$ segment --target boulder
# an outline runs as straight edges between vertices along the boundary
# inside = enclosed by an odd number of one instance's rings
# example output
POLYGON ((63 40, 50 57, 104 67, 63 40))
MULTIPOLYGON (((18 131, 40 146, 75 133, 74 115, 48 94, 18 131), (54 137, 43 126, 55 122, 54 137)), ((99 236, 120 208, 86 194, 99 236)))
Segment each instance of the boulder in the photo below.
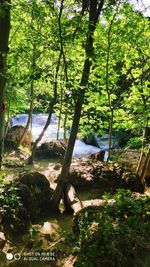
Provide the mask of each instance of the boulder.
POLYGON ((22 203, 26 209, 31 219, 35 217, 36 216, 37 210, 38 209, 36 200, 33 194, 31 189, 25 184, 21 183, 18 183, 17 185, 19 196, 21 200, 22 203))
POLYGON ((19 194, 22 202, 25 208, 26 208, 30 215, 31 220, 34 220, 36 217, 48 215, 50 212, 50 202, 52 195, 52 189, 50 188, 50 184, 46 177, 42 174, 38 172, 32 172, 30 173, 24 174, 20 177, 18 186, 19 190, 19 194))
POLYGON ((84 140, 85 144, 90 145, 97 147, 98 147, 98 144, 96 140, 95 135, 94 133, 90 133, 86 135, 85 135, 83 139, 83 142, 84 140))
MULTIPOLYGON (((21 125, 16 125, 12 127, 8 130, 5 141, 5 146, 8 147, 15 148, 15 146, 16 146, 25 130, 25 127, 21 125)), ((27 147, 29 147, 31 143, 32 137, 31 131, 29 130, 28 130, 26 135, 22 143, 22 146, 27 147)))
MULTIPOLYGON (((125 201, 125 206, 124 206, 123 198, 121 203, 119 199, 117 204, 114 199, 110 199, 108 203, 104 202, 99 206, 88 206, 77 212, 74 217, 73 224, 73 231, 78 241, 79 239, 79 248, 74 266, 87 266, 104 267, 135 266, 148 267, 150 258, 149 255, 149 236, 147 236, 149 217, 145 218, 145 209, 139 214, 138 206, 143 205, 145 202, 144 198, 139 203, 140 197, 135 205, 136 201, 133 196, 125 201)), ((147 198, 147 209, 149 201, 147 198)))
POLYGON ((80 232, 80 223, 83 219, 85 215, 85 214, 89 214, 88 215, 87 219, 89 219, 88 222, 89 224, 90 222, 90 218, 92 219, 94 214, 100 214, 103 210, 103 204, 98 205, 100 206, 93 206, 95 205, 85 207, 80 210, 75 214, 73 218, 73 222, 72 229, 75 235, 79 236, 80 232))
POLYGON ((105 153, 105 152, 106 151, 102 150, 96 153, 91 154, 89 157, 89 158, 93 160, 104 161, 105 153))
POLYGON ((84 189, 93 187, 101 189, 100 190, 102 195, 105 191, 108 192, 113 193, 119 188, 124 188, 129 189, 132 191, 141 192, 141 194, 144 190, 144 187, 136 176, 135 174, 134 174, 130 171, 125 170, 123 167, 116 163, 109 163, 97 161, 92 161, 88 159, 82 159, 84 160, 77 161, 72 164, 71 167, 69 175, 69 182, 77 189, 84 189))
POLYGON ((66 150, 66 144, 62 141, 58 140, 54 140, 52 141, 43 143, 43 144, 36 149, 35 156, 38 158, 49 158, 60 157, 64 157, 66 150))
POLYGON ((30 225, 30 218, 28 213, 26 209, 22 204, 20 200, 18 200, 18 204, 15 205, 15 208, 9 208, 7 211, 7 213, 4 213, 2 219, 1 223, 1 227, 5 234, 8 239, 13 236, 16 236, 16 234, 20 234, 25 233, 28 229, 30 225))
POLYGON ((56 170, 56 171, 61 169, 62 165, 60 163, 56 163, 58 164, 54 164, 56 165, 52 168, 55 170, 56 170))
POLYGON ((16 182, 12 181, 11 182, 5 183, 3 184, 3 188, 2 193, 1 191, 2 196, 0 200, 0 211, 1 209, 0 218, 0 231, 5 233, 5 235, 7 239, 14 234, 19 233, 24 233, 28 228, 30 224, 30 218, 28 213, 26 209, 23 205, 20 198, 19 199, 18 188, 16 182))
POLYGON ((11 198, 10 188, 14 188, 12 193, 14 198, 13 203, 9 200, 10 204, 5 209, 3 205, 6 203, 0 202, 0 208, 2 211, 0 229, 2 232, 7 233, 8 238, 14 235, 17 233, 21 234, 26 232, 32 222, 34 223, 37 219, 42 218, 50 214, 50 202, 52 194, 52 190, 50 186, 49 182, 43 174, 36 172, 30 172, 32 173, 22 174, 20 178, 6 186, 5 191, 6 197, 8 194, 8 199, 12 199, 11 198))

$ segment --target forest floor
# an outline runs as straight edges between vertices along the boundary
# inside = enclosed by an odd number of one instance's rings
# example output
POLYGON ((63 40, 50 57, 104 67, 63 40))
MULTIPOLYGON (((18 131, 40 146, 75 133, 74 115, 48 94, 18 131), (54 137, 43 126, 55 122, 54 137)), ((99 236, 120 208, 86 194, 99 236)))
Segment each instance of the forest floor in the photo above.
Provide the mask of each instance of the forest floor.
MULTIPOLYGON (((31 226, 28 234, 15 236, 12 240, 7 241, 2 253, 0 257, 1 267, 48 267, 50 266, 55 267, 55 266, 62 267, 71 267, 75 261, 76 257, 74 251, 75 248, 73 243, 66 238, 72 231, 73 219, 73 215, 67 215, 63 213, 63 205, 61 202, 60 207, 62 213, 59 215, 53 216, 46 218, 31 226), (5 259, 8 253, 12 253, 15 257, 19 257, 19 259, 14 259, 10 261, 5 259)), ((17 158, 13 153, 8 155, 4 158, 4 162, 3 171, 6 173, 9 180, 13 180, 17 177, 19 173, 24 172, 31 170, 33 171, 37 171, 45 175, 48 179, 50 183, 51 188, 55 189, 56 185, 55 181, 60 172, 61 168, 59 160, 41 160, 35 161, 33 166, 28 165, 24 164, 24 159, 17 158)), ((98 205, 102 202, 100 194, 98 189, 93 189, 77 192, 77 195, 81 202, 83 207, 91 205, 98 205)), ((134 151, 125 151, 125 158, 120 152, 120 162, 122 157, 123 164, 129 164, 130 168, 134 171, 137 162, 139 157, 139 153, 134 151)), ((76 213, 82 207, 77 204, 74 207, 76 213)), ((149 188, 146 192, 146 194, 150 194, 149 188)))
MULTIPOLYGON (((41 261, 43 267, 54 266, 66 267, 73 266, 73 261, 74 263, 76 257, 72 253, 74 245, 65 240, 65 236, 69 234, 72 230, 73 219, 73 215, 69 215, 63 214, 63 206, 62 201, 60 205, 61 214, 50 217, 37 223, 32 225, 28 233, 24 235, 19 235, 8 241, 4 247, 3 252, 7 255, 8 252, 11 252, 14 256, 17 252, 21 255, 21 259, 17 260, 6 261, 4 256, 0 259, 1 263, 0 267, 26 267, 41 266, 41 261), (43 253, 47 251, 55 252, 55 260, 50 263, 46 261, 39 260, 39 261, 34 260, 35 256, 39 251, 43 253), (32 256, 30 254, 32 251, 32 256)), ((2 171, 6 173, 9 181, 16 179, 20 173, 23 173, 30 170, 34 171, 38 171, 46 176, 50 183, 51 188, 55 189, 56 185, 55 181, 61 170, 60 160, 54 159, 56 160, 39 160, 35 161, 33 166, 25 164, 23 159, 16 156, 13 151, 12 154, 6 155, 4 159, 4 163, 2 171)), ((76 194, 82 203, 82 207, 90 205, 97 205, 101 202, 99 192, 99 190, 93 189, 89 191, 84 191, 76 194)), ((81 207, 77 204, 73 205, 76 213, 81 207)))

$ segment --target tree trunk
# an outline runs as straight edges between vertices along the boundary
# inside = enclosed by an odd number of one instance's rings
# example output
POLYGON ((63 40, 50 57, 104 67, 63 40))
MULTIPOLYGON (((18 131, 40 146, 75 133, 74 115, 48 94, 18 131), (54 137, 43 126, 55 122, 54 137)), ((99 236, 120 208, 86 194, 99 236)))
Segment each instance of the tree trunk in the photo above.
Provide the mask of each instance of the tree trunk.
POLYGON ((54 107, 57 101, 57 82, 59 70, 60 67, 61 57, 65 55, 64 54, 62 44, 61 30, 61 26, 60 24, 63 7, 63 4, 64 0, 62 0, 61 3, 59 15, 58 20, 59 27, 59 31, 61 47, 57 64, 56 69, 55 77, 54 81, 54 85, 53 89, 54 93, 54 97, 49 106, 49 113, 46 124, 45 125, 41 133, 37 139, 36 140, 34 144, 32 149, 32 153, 28 160, 29 165, 30 164, 33 164, 33 161, 36 149, 38 144, 42 139, 42 138, 50 123, 54 107))
POLYGON ((55 103, 56 102, 52 102, 50 106, 50 110, 49 113, 45 126, 44 126, 42 131, 39 136, 34 143, 32 148, 32 152, 30 157, 28 159, 28 164, 33 164, 33 162, 36 150, 38 144, 42 139, 43 135, 44 137, 45 132, 47 129, 51 121, 51 117, 52 117, 53 110, 55 103))
POLYGON ((142 169, 142 172, 140 178, 141 182, 144 184, 146 176, 148 172, 150 164, 150 146, 149 144, 149 149, 146 157, 144 165, 142 169))
POLYGON ((67 182, 70 167, 71 163, 74 146, 77 135, 79 123, 81 115, 83 100, 84 102, 84 97, 89 78, 90 71, 91 65, 91 61, 90 57, 94 56, 93 55, 93 38, 97 23, 104 1, 100 1, 100 3, 98 7, 97 6, 97 1, 94 1, 90 0, 89 9, 89 26, 87 35, 86 46, 86 58, 84 64, 81 81, 80 84, 80 88, 78 92, 78 96, 77 101, 75 104, 75 108, 72 126, 67 149, 65 156, 64 161, 59 179, 56 189, 52 198, 51 205, 53 210, 58 210, 59 208, 59 204, 63 194, 64 186, 67 182))
POLYGON ((10 28, 10 2, 12 1, 8 0, 4 1, 5 0, 0 0, 0 125, 1 123, 0 130, 0 168, 1 168, 3 153, 3 149, 5 130, 5 120, 4 115, 5 107, 5 103, 6 83, 6 59, 8 51, 8 44, 10 28))
POLYGON ((32 148, 32 153, 30 157, 28 159, 28 164, 33 164, 33 161, 35 154, 36 149, 38 144, 42 139, 51 121, 51 118, 53 113, 54 107, 57 101, 57 81, 58 75, 60 64, 62 53, 62 51, 60 51, 59 57, 56 68, 56 72, 55 76, 54 85, 53 92, 54 90, 54 97, 52 101, 50 102, 49 107, 49 113, 45 126, 44 126, 42 131, 41 133, 34 143, 33 147, 32 148))
POLYGON ((61 123, 62 111, 63 97, 63 89, 61 84, 61 94, 60 105, 59 114, 58 123, 57 136, 57 140, 59 140, 60 125, 61 123))
POLYGON ((113 124, 113 109, 111 109, 111 115, 109 129, 109 138, 108 153, 107 162, 109 162, 110 158, 111 151, 112 139, 113 124))
MULTIPOLYGON (((30 106, 28 120, 26 125, 25 130, 20 139, 16 147, 18 148, 20 144, 21 145, 25 138, 29 128, 32 122, 33 105, 34 103, 34 79, 33 77, 31 81, 30 94, 31 100, 30 102, 30 106)), ((36 46, 34 43, 33 48, 33 53, 31 65, 31 73, 34 78, 35 67, 35 63, 36 65, 35 60, 36 62, 35 55, 36 46)))
MULTIPOLYGON (((8 130, 8 129, 10 125, 10 112, 11 102, 11 98, 10 96, 8 100, 7 98, 7 121, 5 123, 5 129, 4 140, 7 134, 8 130)), ((11 90, 11 95, 12 93, 12 88, 11 90)))
MULTIPOLYGON (((67 149, 64 160, 62 168, 60 177, 55 191, 52 200, 52 207, 54 210, 58 210, 58 208, 62 195, 64 189, 64 185, 67 183, 68 173, 69 175, 69 170, 71 163, 72 156, 75 142, 78 130, 79 121, 80 119, 82 106, 82 102, 81 101, 77 103, 75 107, 74 115, 71 132, 70 135, 67 149)), ((84 95, 83 96, 84 98, 84 95)))
POLYGON ((68 105, 67 108, 65 111, 65 115, 63 127, 64 129, 64 134, 63 138, 65 143, 67 144, 67 126, 68 112, 68 105))
POLYGON ((109 132, 109 140, 108 151, 108 155, 107 162, 109 161, 111 152, 112 136, 113 126, 113 122, 114 110, 111 99, 111 93, 109 79, 109 67, 110 57, 112 41, 111 38, 111 33, 114 20, 117 14, 120 3, 121 2, 119 2, 116 8, 116 10, 110 23, 107 36, 107 46, 106 63, 106 90, 108 98, 108 104, 110 112, 111 116, 110 114, 109 132))
POLYGON ((32 79, 31 84, 31 98, 30 107, 28 119, 25 129, 17 145, 16 144, 16 148, 17 148, 21 145, 25 138, 30 126, 32 122, 33 105, 34 99, 34 82, 32 79))
POLYGON ((144 159, 143 160, 144 154, 144 149, 146 142, 147 129, 148 123, 148 119, 147 119, 144 131, 143 131, 142 146, 140 157, 138 163, 137 169, 136 170, 136 174, 140 176, 141 171, 144 159))

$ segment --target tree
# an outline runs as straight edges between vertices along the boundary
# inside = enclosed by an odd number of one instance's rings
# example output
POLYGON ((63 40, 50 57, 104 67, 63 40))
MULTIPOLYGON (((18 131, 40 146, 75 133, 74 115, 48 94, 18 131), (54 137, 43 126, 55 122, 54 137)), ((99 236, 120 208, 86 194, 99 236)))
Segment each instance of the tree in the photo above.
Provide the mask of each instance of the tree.
MULTIPOLYGON (((101 128, 100 135, 104 127, 105 130, 109 127, 108 122, 109 117, 113 117, 113 128, 115 132, 119 131, 121 129, 127 129, 135 133, 135 131, 139 133, 146 122, 149 115, 149 83, 148 79, 149 63, 148 45, 149 40, 148 35, 148 19, 133 10, 132 6, 126 3, 121 3, 117 16, 113 18, 113 14, 114 10, 108 9, 104 12, 102 18, 103 24, 98 26, 96 33, 96 40, 95 45, 96 49, 96 59, 92 68, 93 76, 90 80, 91 85, 94 89, 89 94, 88 106, 87 111, 92 107, 94 116, 88 121, 96 125, 99 124, 99 128, 101 128), (99 111, 100 115, 96 120, 94 118, 96 111, 99 111), (108 104, 106 98, 106 91, 109 98, 109 106, 108 104), (134 24, 134 33, 132 30, 134 24), (110 116, 110 110, 112 115, 114 116, 110 116), (105 73, 107 74, 105 79, 105 73), (111 31, 109 30, 111 26, 111 31)), ((94 128, 88 125, 89 128, 94 128)))
POLYGON ((70 166, 75 142, 78 130, 79 123, 81 115, 82 105, 83 105, 84 97, 87 87, 92 62, 93 50, 94 34, 99 16, 101 11, 104 4, 103 0, 99 1, 95 0, 94 1, 90 0, 89 3, 89 14, 88 27, 86 43, 85 48, 86 57, 84 63, 81 81, 79 87, 77 100, 75 104, 75 107, 73 121, 67 149, 64 160, 61 172, 58 183, 56 189, 52 198, 52 206, 54 210, 57 210, 60 202, 65 185, 67 182, 69 171, 70 166))
POLYGON ((0 124, 1 122, 0 131, 0 168, 1 168, 3 153, 3 147, 5 127, 5 119, 4 117, 5 105, 6 83, 6 61, 8 50, 9 50, 8 46, 10 27, 10 7, 11 1, 9 0, 3 1, 5 0, 0 0, 0 124))
POLYGON ((110 157, 112 141, 113 127, 114 113, 114 109, 111 98, 112 92, 111 94, 109 79, 110 79, 109 70, 110 59, 111 47, 113 41, 112 40, 112 35, 111 30, 112 32, 113 23, 117 15, 120 3, 120 1, 117 6, 114 14, 110 23, 107 34, 107 45, 106 62, 106 90, 108 98, 108 104, 110 112, 109 132, 109 140, 108 151, 108 155, 107 162, 109 161, 110 157))
POLYGON ((149 106, 150 108, 150 95, 149 66, 149 22, 148 18, 144 18, 141 14, 134 14, 135 18, 134 19, 134 23, 136 23, 138 29, 136 32, 133 40, 131 39, 126 46, 127 47, 125 55, 125 67, 124 71, 132 82, 130 89, 130 93, 124 97, 124 104, 127 109, 128 117, 127 115, 128 121, 124 123, 127 127, 138 133, 143 131, 141 153, 136 172, 142 181, 144 181, 144 174, 143 174, 145 150, 147 143, 147 128, 149 125, 150 119, 149 115, 150 111, 149 106))
POLYGON ((42 131, 39 136, 34 143, 32 148, 32 152, 31 155, 28 160, 28 163, 31 164, 33 163, 33 161, 36 149, 38 144, 42 139, 43 136, 49 125, 51 121, 52 113, 53 115, 54 108, 57 102, 58 88, 58 75, 60 67, 61 59, 62 56, 65 62, 65 55, 63 49, 62 39, 61 30, 61 18, 63 7, 63 0, 61 2, 59 15, 58 18, 59 30, 60 44, 60 48, 59 57, 57 62, 55 75, 53 85, 53 98, 49 103, 49 112, 47 120, 45 125, 42 130, 42 131))
POLYGON ((15 111, 13 105, 14 101, 11 97, 12 101, 11 105, 12 114, 22 112, 20 105, 18 105, 21 98, 26 99, 26 105, 23 109, 27 112, 29 108, 29 115, 25 131, 18 143, 20 143, 23 139, 31 123, 32 117, 32 111, 38 112, 41 107, 43 111, 49 111, 49 114, 47 122, 42 132, 35 142, 32 150, 32 154, 30 160, 32 163, 35 150, 38 143, 41 140, 44 133, 49 125, 54 106, 57 100, 57 83, 58 69, 55 74, 55 69, 59 68, 62 54, 57 46, 58 42, 56 40, 57 34, 54 33, 54 41, 52 30, 53 24, 57 24, 56 18, 58 20, 56 13, 53 9, 54 7, 43 1, 29 0, 28 2, 22 1, 20 6, 20 0, 13 1, 12 27, 13 31, 11 38, 11 47, 10 68, 9 73, 13 74, 14 84, 9 85, 14 89, 15 101, 19 107, 15 111), (44 95, 48 95, 43 106, 39 103, 40 95, 44 95), (14 70, 14 65, 19 67, 19 71, 14 70), (20 93, 20 97, 18 97, 18 90, 20 93), (58 56, 58 62, 55 61, 58 56), (23 94, 27 95, 25 98, 23 94), (18 24, 20 25, 18 30, 18 24), (54 68, 55 64, 57 68, 54 68))

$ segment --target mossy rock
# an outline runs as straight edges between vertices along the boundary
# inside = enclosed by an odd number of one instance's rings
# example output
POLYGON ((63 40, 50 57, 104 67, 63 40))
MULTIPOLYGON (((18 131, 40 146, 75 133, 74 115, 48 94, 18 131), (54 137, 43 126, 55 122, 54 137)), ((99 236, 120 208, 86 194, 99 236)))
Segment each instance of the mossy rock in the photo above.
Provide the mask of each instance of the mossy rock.
MULTIPOLYGON (((25 130, 25 127, 21 125, 16 125, 12 127, 8 130, 5 140, 5 147, 11 148, 15 148, 22 136, 25 130)), ((30 130, 28 130, 24 139, 21 144, 24 147, 30 147, 32 139, 32 135, 30 130)))
POLYGON ((22 175, 19 180, 18 186, 19 188, 19 194, 21 198, 21 200, 23 204, 29 212, 31 219, 33 219, 39 216, 44 216, 50 214, 50 203, 52 195, 53 190, 50 188, 50 184, 47 178, 42 174, 38 172, 31 172, 22 175))
POLYGON ((146 234, 150 231, 149 220, 150 218, 148 214, 150 199, 147 197, 140 194, 132 194, 125 190, 121 193, 118 193, 114 198, 103 202, 101 206, 93 206, 85 207, 76 214, 74 218, 73 229, 79 248, 77 255, 77 259, 73 266, 78 267, 82 267, 86 266, 93 267, 127 267, 125 266, 134 267, 148 267, 150 262, 149 252, 150 254, 150 237, 146 234))

